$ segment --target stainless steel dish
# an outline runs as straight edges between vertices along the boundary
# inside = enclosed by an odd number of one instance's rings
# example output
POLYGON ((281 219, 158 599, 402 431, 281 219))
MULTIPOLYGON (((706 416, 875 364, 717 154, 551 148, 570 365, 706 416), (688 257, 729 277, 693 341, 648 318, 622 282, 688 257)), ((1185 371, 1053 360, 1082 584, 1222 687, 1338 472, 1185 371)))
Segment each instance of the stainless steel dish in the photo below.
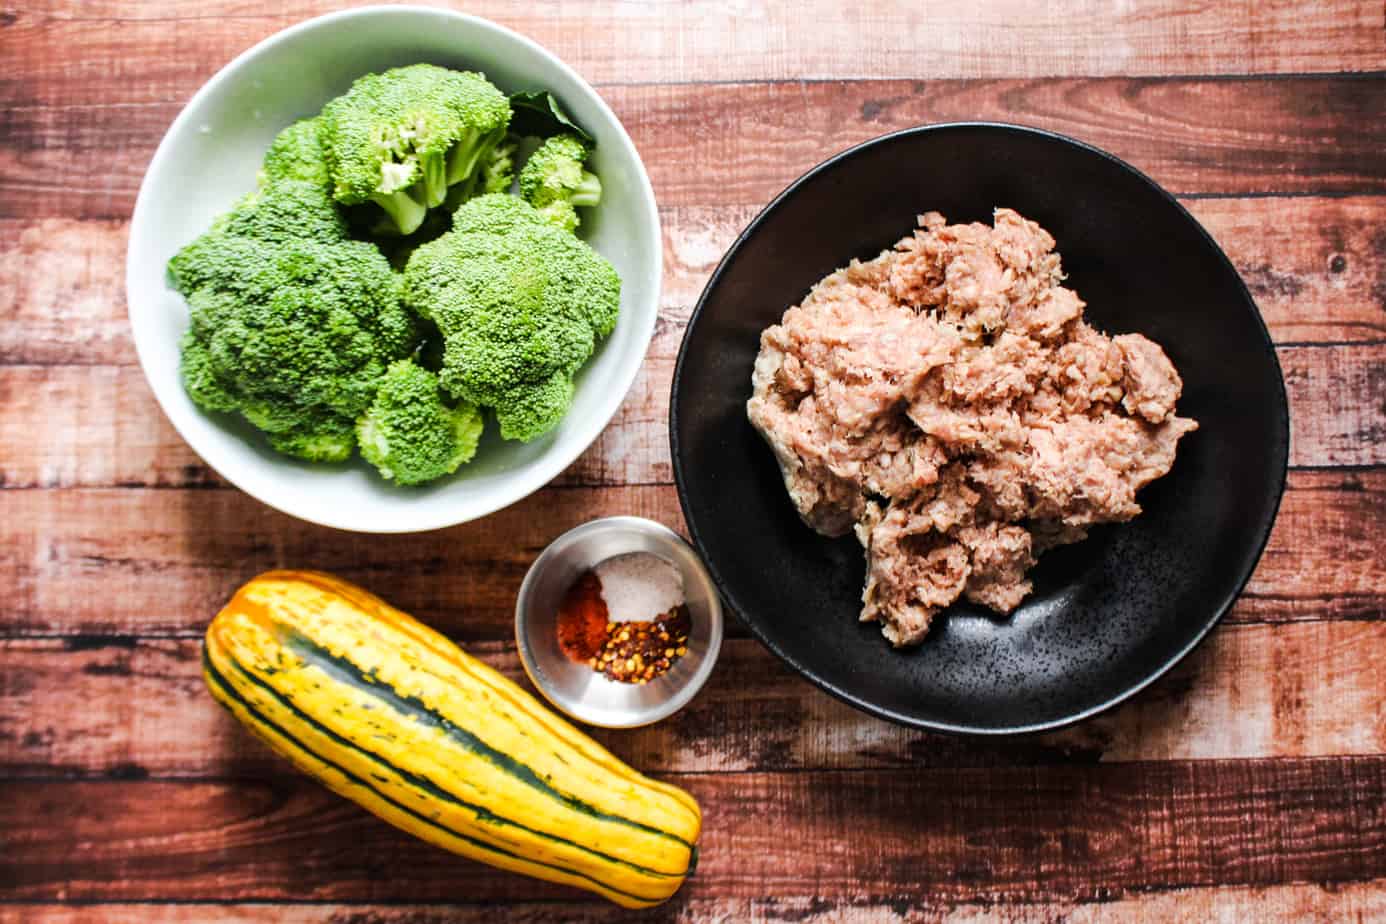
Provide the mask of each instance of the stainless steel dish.
POLYGON ((578 721, 605 727, 638 727, 668 717, 689 702, 707 680, 717 659, 723 635, 723 616, 720 598, 701 560, 683 539, 663 525, 643 518, 622 516, 595 520, 574 528, 554 540, 534 562, 523 581, 516 604, 516 639, 523 665, 535 687, 555 706, 578 721), (640 686, 613 681, 566 657, 558 647, 557 616, 562 596, 581 574, 608 558, 631 552, 649 552, 673 564, 682 573, 691 626, 686 653, 662 676, 640 686))

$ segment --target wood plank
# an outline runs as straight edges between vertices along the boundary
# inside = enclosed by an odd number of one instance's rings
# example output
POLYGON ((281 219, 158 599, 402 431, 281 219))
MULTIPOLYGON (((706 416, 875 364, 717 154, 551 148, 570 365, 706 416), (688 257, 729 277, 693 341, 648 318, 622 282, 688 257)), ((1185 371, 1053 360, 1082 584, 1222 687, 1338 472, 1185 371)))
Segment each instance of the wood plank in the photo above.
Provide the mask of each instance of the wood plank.
MULTIPOLYGON (((527 567, 546 544, 566 529, 599 515, 641 515, 683 530, 676 493, 670 485, 602 488, 549 488, 484 520, 432 533, 384 536, 343 533, 315 527, 266 508, 239 491, 181 489, 0 490, 0 586, 6 589, 5 635, 16 636, 56 634, 197 635, 235 587, 258 572, 275 567, 315 567, 333 571, 386 595, 393 603, 466 642, 511 637, 514 598, 527 567)), ((1229 618, 1246 623, 1336 618, 1376 619, 1386 615, 1386 561, 1380 554, 1380 537, 1386 530, 1386 468, 1361 472, 1293 471, 1277 523, 1261 565, 1229 618)))
POLYGON ((1382 518, 1386 518, 1386 471, 1340 472, 1291 472, 1273 531, 1257 568, 1229 618, 1251 621, 1273 621, 1325 618, 1375 619, 1386 616, 1386 560, 1380 553, 1380 537, 1386 530, 1382 518))
MULTIPOLYGON (((0 488, 49 488, 78 486, 230 488, 183 440, 159 408, 138 366, 0 366, 0 401, 8 405, 0 421, 0 488)), ((554 483, 564 486, 607 486, 672 483, 673 475, 668 445, 668 394, 682 326, 670 334, 663 327, 619 410, 594 443, 554 483)))
MULTIPOLYGON (((1109 899, 1169 887, 1363 880, 1386 877, 1386 756, 1324 759, 1182 762, 1028 768, 934 769, 685 775, 675 778, 701 802, 706 821, 696 876, 686 888, 684 900, 812 894, 824 900, 882 901, 905 891, 940 901, 966 900, 980 893, 992 901, 1109 899)), ((507 875, 445 853, 406 836, 304 778, 203 782, 9 783, 0 804, 0 826, 7 834, 7 875, 0 882, 0 898, 41 901, 294 900, 385 902, 529 900, 570 896, 565 888, 507 875)))
MULTIPOLYGON (((1113 7, 1077 0, 1047 3, 1041 19, 1019 6, 891 0, 849 10, 828 0, 794 4, 730 4, 716 0, 645 5, 615 2, 532 6, 496 0, 477 0, 464 9, 530 35, 596 81, 678 82, 717 79, 806 79, 932 75, 954 77, 1283 73, 1301 71, 1377 70, 1386 67, 1379 8, 1363 0, 1318 0, 1312 3, 1273 2, 1252 7, 1223 4, 1193 5, 1172 0, 1113 7)), ((6 37, 18 53, 11 69, 39 86, 113 74, 132 98, 164 98, 171 93, 186 94, 239 51, 280 29, 342 5, 324 0, 303 0, 266 6, 239 0, 138 5, 115 1, 52 0, 41 7, 16 10, 6 37), (137 67, 120 56, 121 49, 140 48, 137 67)))
MULTIPOLYGON (((1177 194, 1246 194, 1381 193, 1386 191, 1386 98, 1380 77, 1310 76, 1283 78, 1066 78, 1050 80, 790 82, 739 84, 629 85, 604 87, 603 94, 628 129, 645 162, 660 201, 666 206, 761 205, 811 166, 843 148, 886 132, 928 122, 981 119, 1014 121, 1069 133, 1127 159, 1177 194)), ((15 99, 0 133, 0 217, 113 219, 129 215, 140 180, 157 143, 180 107, 176 102, 97 105, 92 92, 121 82, 105 78, 100 83, 75 85, 70 101, 15 99)))
MULTIPOLYGON (((1376 668, 1386 644, 1386 622, 1341 622, 1225 626, 1173 673, 1129 705, 1068 731, 1004 742, 917 733, 865 716, 801 681, 756 641, 727 639, 714 675, 693 703, 671 719, 645 729, 592 732, 623 759, 647 772, 667 773, 879 768, 1019 766, 1076 763, 1386 754, 1386 717, 1380 709, 1386 678, 1376 668)), ((0 641, 0 778, 214 778, 288 775, 294 771, 247 733, 205 693, 200 675, 200 642, 193 640, 40 640, 0 641)), ((529 689, 511 642, 471 644, 469 650, 529 689)))
POLYGON ((125 252, 128 241, 128 221, 0 220, 0 310, 7 321, 0 329, 0 362, 131 364, 137 362, 127 316, 125 292, 125 252))
POLYGON ((1290 465, 1317 465, 1331 459, 1327 464, 1380 464, 1386 461, 1386 342, 1366 347, 1310 348, 1288 348, 1277 351, 1292 412, 1290 465), (1358 348, 1364 351, 1363 361, 1355 361, 1358 348))
POLYGON ((666 289, 656 345, 617 420, 552 489, 483 523, 419 537, 357 537, 297 524, 228 489, 171 432, 132 363, 120 268, 135 187, 162 130, 197 84, 247 43, 330 5, 323 0, 132 3, 127 0, 50 0, 0 13, 0 403, 0 535, 0 781, 0 921, 427 923, 636 919, 586 895, 497 873, 417 844, 288 771, 210 704, 197 676, 197 633, 234 584, 272 563, 321 563, 376 588, 448 629, 513 676, 510 605, 524 567, 557 531, 602 513, 639 512, 682 529, 664 434, 669 374, 689 305, 734 232, 787 180, 837 147, 915 121, 983 115, 1057 127, 1112 148, 1178 191, 1232 254, 1280 341, 1295 423, 1290 487, 1268 554, 1227 623, 1168 679, 1120 711, 1055 736, 981 743, 916 734, 863 717, 806 686, 736 628, 710 687, 680 717, 651 729, 601 734, 631 762, 690 787, 708 810, 703 869, 676 901, 641 920, 833 921, 1386 920, 1386 727, 1378 659, 1386 641, 1386 232, 1386 41, 1379 0, 1271 0, 1258 4, 1049 0, 1041 17, 1016 5, 889 0, 860 11, 822 0, 787 7, 741 2, 534 4, 479 0, 467 7, 536 35, 601 83, 649 160, 666 219, 666 289))
POLYGON ((1196 199, 1183 202, 1230 256, 1277 342, 1340 342, 1386 339, 1386 231, 1383 227, 1386 201, 1371 197, 1308 198, 1196 199))
MULTIPOLYGON (((1300 343, 1386 340, 1386 231, 1381 230, 1386 197, 1294 198, 1192 199, 1184 202, 1222 245, 1246 281, 1276 341, 1300 343)), ((0 253, 0 306, 7 310, 7 322, 0 330, 0 364, 133 364, 135 356, 126 318, 123 263, 129 225, 125 220, 0 219, 0 253)), ((759 210, 751 206, 716 205, 663 207, 665 275, 661 303, 664 324, 681 327, 722 255, 759 210)), ((678 342, 664 348, 672 357, 678 342)))
MULTIPOLYGON (((183 441, 159 409, 138 366, 12 366, 0 365, 0 398, 12 409, 0 419, 0 484, 7 488, 170 487, 226 487, 183 441)), ((1291 465, 1317 467, 1386 465, 1386 340, 1378 343, 1333 347, 1286 347, 1278 351, 1290 399, 1291 465)), ((673 476, 668 439, 668 400, 676 354, 684 329, 680 322, 661 323, 646 360, 618 413, 592 446, 556 482, 565 486, 604 486, 671 483, 673 476)))
MULTIPOLYGON (((1263 924, 1303 924, 1311 922, 1371 921, 1386 918, 1386 879, 1365 882, 1238 887, 1181 888, 1131 895, 1113 900, 1006 903, 972 900, 952 903, 917 895, 878 902, 844 899, 827 906, 813 895, 754 898, 676 898, 658 910, 639 913, 638 920, 692 923, 713 921, 764 924, 942 924, 986 921, 995 924, 1100 924, 1104 922, 1253 921, 1263 924)), ((492 924, 498 915, 495 906, 472 904, 345 905, 341 904, 106 904, 90 905, 30 904, 0 906, 0 924, 27 924, 38 919, 51 924, 401 924, 492 924)), ((519 902, 506 905, 505 920, 517 924, 563 924, 638 919, 597 900, 574 899, 557 902, 519 902)))
POLYGON ((549 488, 480 522, 433 533, 373 537, 310 527, 263 506, 237 491, 208 490, 2 491, 0 585, 9 590, 5 632, 67 632, 83 625, 96 633, 148 633, 197 634, 235 586, 281 559, 309 562, 383 591, 463 640, 506 638, 513 632, 513 599, 527 567, 547 543, 564 531, 605 511, 643 516, 680 528, 681 522, 676 494, 670 486, 580 490, 549 488))
MULTIPOLYGON (((1196 200, 1190 204, 1227 246, 1256 294, 1274 334, 1282 340, 1355 340, 1386 335, 1386 261, 1376 256, 1386 244, 1374 219, 1386 199, 1196 200)), ((17 369, 0 366, 0 394, 20 396, 0 424, 0 477, 7 486, 204 485, 216 480, 157 411, 137 369, 17 369)), ((0 254, 0 299, 13 305, 12 321, 0 330, 0 363, 124 365, 135 361, 122 299, 125 223, 55 221, 0 223, 0 240, 14 233, 20 246, 0 254)), ((656 483, 672 478, 664 429, 668 384, 690 306, 727 245, 752 214, 750 209, 665 209, 667 275, 659 330, 639 379, 613 424, 565 477, 566 484, 656 483)), ((1371 438, 1374 401, 1384 388, 1374 353, 1342 359, 1326 354, 1286 354, 1296 401, 1296 464, 1368 464, 1386 442, 1371 438), (1304 402, 1334 402, 1331 413, 1298 410, 1304 402)))

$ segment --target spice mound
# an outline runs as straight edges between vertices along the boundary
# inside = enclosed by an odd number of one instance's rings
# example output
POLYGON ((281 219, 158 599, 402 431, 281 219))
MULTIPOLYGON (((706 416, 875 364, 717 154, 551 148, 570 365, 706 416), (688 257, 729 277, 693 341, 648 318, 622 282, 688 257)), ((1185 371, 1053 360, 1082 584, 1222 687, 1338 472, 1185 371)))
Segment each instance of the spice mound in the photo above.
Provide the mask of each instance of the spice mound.
POLYGON ((691 622, 685 602, 682 576, 676 568, 661 557, 641 552, 612 557, 578 577, 561 602, 558 619, 558 643, 565 656, 621 683, 644 684, 664 674, 686 651, 691 622))

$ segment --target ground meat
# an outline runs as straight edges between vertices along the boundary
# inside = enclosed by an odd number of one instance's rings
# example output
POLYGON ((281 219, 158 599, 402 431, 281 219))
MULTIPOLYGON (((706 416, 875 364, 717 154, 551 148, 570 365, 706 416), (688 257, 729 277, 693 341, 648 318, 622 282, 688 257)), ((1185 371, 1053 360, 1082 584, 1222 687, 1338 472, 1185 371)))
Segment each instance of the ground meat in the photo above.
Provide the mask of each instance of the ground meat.
POLYGON ((966 588, 971 569, 968 553, 961 543, 934 529, 932 522, 918 513, 909 502, 892 502, 887 509, 872 500, 857 525, 857 535, 867 551, 867 574, 861 619, 865 621, 881 621, 884 634, 895 645, 911 644, 923 637, 934 614, 955 600, 966 588))
POLYGON ((850 265, 826 278, 762 335, 747 415, 775 452, 790 497, 807 525, 828 536, 854 531, 866 550, 868 569, 861 618, 880 621, 885 636, 898 646, 922 641, 935 614, 961 596, 1006 614, 1032 590, 1025 574, 1044 550, 1082 539, 1092 524, 1127 520, 1141 512, 1135 493, 1171 468, 1178 440, 1197 425, 1173 413, 1183 383, 1159 345, 1136 333, 1110 338, 1082 321, 1084 302, 1066 287, 1053 237, 1012 210, 997 209, 992 224, 949 225, 938 212, 921 215, 920 229, 874 260, 850 265))
POLYGON ((1032 586, 1025 574, 1035 561, 1032 555, 1032 541, 1029 531, 1019 526, 1002 524, 992 520, 979 526, 965 527, 956 531, 957 538, 970 554, 971 571, 964 592, 966 598, 1000 612, 1010 612, 1030 593, 1032 586))
POLYGON ((765 331, 753 374, 753 396, 748 405, 749 420, 767 437, 780 463, 787 488, 807 523, 828 536, 847 533, 861 512, 863 491, 884 496, 907 495, 936 480, 943 453, 915 432, 904 412, 905 396, 918 389, 930 370, 950 361, 959 339, 955 330, 920 323, 912 309, 894 302, 885 290, 885 258, 865 264, 854 264, 820 282, 801 305, 787 310, 783 323, 765 331))
POLYGON ((1181 390, 1180 379, 1170 360, 1158 345, 1139 334, 1128 334, 1114 337, 1113 342, 1120 350, 1123 360, 1123 373, 1122 382, 1125 392, 1121 404, 1129 413, 1139 416, 1152 423, 1159 423, 1172 414, 1181 390))

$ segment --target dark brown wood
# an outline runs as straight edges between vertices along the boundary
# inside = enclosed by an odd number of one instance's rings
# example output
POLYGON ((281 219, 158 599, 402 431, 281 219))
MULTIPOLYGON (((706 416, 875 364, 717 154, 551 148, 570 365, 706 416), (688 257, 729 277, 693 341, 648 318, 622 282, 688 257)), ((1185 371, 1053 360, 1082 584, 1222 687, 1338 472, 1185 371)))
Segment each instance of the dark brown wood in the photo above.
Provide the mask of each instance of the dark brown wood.
POLYGON ((415 924, 634 920, 783 922, 1209 920, 1386 921, 1386 554, 1386 21, 1380 0, 1237 3, 1048 1, 1043 7, 930 0, 631 3, 537 4, 476 0, 465 7, 541 40, 600 87, 640 147, 661 203, 666 271, 658 332, 636 385, 605 434, 548 490, 488 520, 424 536, 364 537, 318 529, 283 517, 227 487, 175 436, 139 375, 125 314, 123 271, 129 211, 152 150, 189 95, 229 58, 277 29, 341 5, 328 1, 46 0, 0 10, 0 631, 0 924, 415 924), (653 914, 627 915, 589 896, 492 871, 414 842, 294 774, 209 701, 198 675, 198 635, 238 582, 276 564, 327 567, 385 594, 518 679, 510 637, 513 594, 532 557, 560 530, 599 515, 634 512, 682 529, 664 430, 672 365, 690 309, 723 251, 769 197, 822 157, 869 137, 922 122, 980 117, 1047 126, 1114 151, 1174 191, 1230 254, 1279 344, 1293 413, 1292 471, 1277 527, 1255 576, 1223 626, 1172 674, 1125 707, 1063 733, 1000 743, 923 735, 871 720, 805 685, 732 622, 714 678, 686 712, 651 728, 597 735, 631 764, 689 786, 707 810, 702 869, 676 900, 653 914))
MULTIPOLYGON (((699 799, 706 820, 698 871, 678 900, 808 894, 829 900, 891 899, 908 883, 911 894, 966 901, 983 881, 988 898, 1018 900, 1091 900, 1168 887, 1373 879, 1386 876, 1386 757, 1072 765, 1045 768, 932 769, 680 775, 676 780, 699 799)), ((9 783, 0 806, 0 826, 6 833, 8 870, 0 894, 5 899, 142 900, 154 897, 183 900, 510 901, 571 895, 567 889, 510 875, 452 856, 404 835, 302 777, 203 782, 9 783)))
MULTIPOLYGON (((905 922, 925 924, 978 920, 1001 924, 1052 922, 1150 921, 1319 922, 1372 922, 1386 917, 1385 879, 1359 883, 1297 884, 1266 886, 1173 888, 1089 901, 1068 900, 1003 903, 981 898, 958 903, 909 891, 885 901, 850 898, 830 902, 813 895, 786 895, 752 898, 678 899, 654 911, 624 912, 598 900, 580 898, 506 903, 503 920, 517 924, 574 924, 578 922, 659 921, 693 924, 754 921, 758 924, 849 924, 853 922, 905 922)), ((28 924, 36 919, 52 924, 404 924, 494 924, 498 910, 490 904, 208 904, 115 904, 71 905, 38 903, 0 907, 0 924, 28 924)))
MULTIPOLYGON (((0 364, 0 395, 10 410, 0 421, 0 483, 7 487, 200 486, 216 483, 215 477, 168 425, 138 371, 124 315, 122 266, 125 223, 48 221, 30 224, 0 221, 0 239, 12 232, 20 246, 0 255, 0 299, 8 293, 16 310, 0 331, 0 364), (53 407, 71 408, 70 413, 53 415, 53 407)), ((1372 220, 1386 198, 1194 200, 1189 204, 1231 251, 1279 339, 1293 341, 1373 341, 1359 352, 1282 351, 1294 403, 1296 464, 1379 464, 1385 444, 1375 420, 1384 389, 1380 341, 1386 334, 1386 278, 1380 258, 1386 239, 1372 220), (1305 311, 1313 304, 1328 304, 1328 310, 1305 311)), ((672 367, 691 304, 722 251, 751 214, 750 210, 665 209, 667 275, 662 320, 642 371, 612 426, 560 481, 569 485, 666 483, 672 479, 663 419, 672 367)))
MULTIPOLYGON (((15 410, 0 421, 0 484, 7 488, 208 487, 224 485, 183 441, 161 413, 138 366, 0 366, 0 400, 12 402, 15 410), (70 408, 70 413, 54 420, 52 407, 70 408)), ((1386 400, 1386 341, 1382 342, 1338 347, 1287 347, 1278 351, 1290 399, 1292 439, 1291 465, 1318 467, 1386 465, 1386 423, 1377 410, 1386 400)), ((664 324, 619 412, 600 437, 556 483, 569 487, 669 484, 673 477, 667 433, 667 403, 677 345, 685 328, 680 323, 664 324)))
POLYGON ((1360 362, 1354 361, 1355 349, 1346 347, 1333 349, 1287 348, 1278 351, 1287 393, 1290 397, 1292 425, 1290 465, 1356 464, 1361 465, 1386 465, 1386 341, 1362 348, 1367 352, 1360 362))
MULTIPOLYGON (((633 731, 594 730, 594 735, 624 760, 649 772, 718 772, 907 767, 978 767, 1182 759, 1217 759, 1386 753, 1386 723, 1366 720, 1379 711, 1382 684, 1376 668, 1386 637, 1386 621, 1332 621, 1275 625, 1226 625, 1197 654, 1133 703, 1073 729, 1008 742, 921 734, 869 718, 798 680, 759 644, 749 639, 727 640, 709 685, 685 710, 661 724, 633 731)), ((289 775, 295 772, 236 724, 203 690, 198 640, 66 639, 0 641, 0 778, 211 778, 289 775)), ((529 688, 511 643, 489 642, 469 646, 470 651, 529 688)))
MULTIPOLYGON (((287 517, 234 490, 162 489, 20 490, 0 492, 6 515, 0 519, 0 586, 10 587, 2 635, 197 635, 238 584, 267 568, 309 566, 334 571, 377 592, 463 642, 510 638, 513 630, 513 601, 526 569, 542 548, 563 531, 593 517, 620 513, 643 516, 683 529, 675 490, 668 485, 601 488, 549 488, 484 520, 438 532, 414 535, 372 536, 324 530, 287 517)), ((1330 618, 1380 618, 1386 611, 1386 560, 1380 554, 1380 537, 1386 529, 1386 468, 1366 471, 1293 472, 1270 545, 1248 591, 1229 616, 1235 621, 1268 622, 1330 618)))
POLYGON ((1381 517, 1386 517, 1386 471, 1379 469, 1360 472, 1291 472, 1272 535, 1257 569, 1230 617, 1268 620, 1331 618, 1379 618, 1386 615, 1380 594, 1386 587, 1386 558, 1380 554, 1381 517))
MULTIPOLYGON (((1247 283, 1276 341, 1299 343, 1386 340, 1386 233, 1379 218, 1386 209, 1386 196, 1340 198, 1305 197, 1283 198, 1196 199, 1184 202, 1226 250, 1247 283)), ((38 365, 122 365, 135 363, 124 298, 124 251, 128 230, 126 221, 0 219, 0 242, 13 242, 13 247, 0 247, 0 307, 8 310, 7 323, 0 327, 0 363, 38 365)), ((665 273, 662 298, 662 334, 652 347, 651 358, 672 358, 678 345, 677 329, 684 321, 724 251, 759 209, 749 206, 663 207, 665 273)))
MULTIPOLYGON (((638 146, 660 200, 666 206, 761 205, 812 165, 853 144, 898 128, 947 120, 1004 119, 1067 132, 1126 159, 1177 194, 1235 194, 1386 193, 1386 98, 1376 80, 1344 76, 1257 78, 1060 78, 1043 80, 794 82, 608 86, 602 91, 638 146)), ((109 219, 128 217, 142 174, 162 134, 199 81, 194 77, 168 93, 168 102, 124 105, 120 80, 108 80, 109 103, 86 85, 80 105, 14 98, 0 142, 0 217, 109 219)))
MULTIPOLYGON (((1307 9, 1301 4, 1267 4, 1248 16, 1245 7, 1152 0, 1136 6, 1104 9, 1101 16, 1080 0, 1047 3, 1043 21, 1030 21, 1011 7, 929 0, 883 0, 868 7, 846 8, 830 0, 737 7, 710 0, 687 0, 650 10, 617 2, 533 6, 498 0, 474 0, 464 10, 499 22, 542 42, 594 81, 655 82, 781 78, 861 78, 929 74, 937 77, 1271 73, 1382 69, 1385 65, 1379 8, 1369 0, 1317 0, 1307 9)), ((253 42, 311 16, 341 8, 331 0, 295 0, 269 8, 247 0, 137 4, 112 0, 58 0, 36 8, 16 8, 8 25, 20 67, 41 86, 64 80, 91 93, 82 64, 93 60, 120 66, 113 77, 152 99, 179 89, 190 75, 202 79, 253 42)))

